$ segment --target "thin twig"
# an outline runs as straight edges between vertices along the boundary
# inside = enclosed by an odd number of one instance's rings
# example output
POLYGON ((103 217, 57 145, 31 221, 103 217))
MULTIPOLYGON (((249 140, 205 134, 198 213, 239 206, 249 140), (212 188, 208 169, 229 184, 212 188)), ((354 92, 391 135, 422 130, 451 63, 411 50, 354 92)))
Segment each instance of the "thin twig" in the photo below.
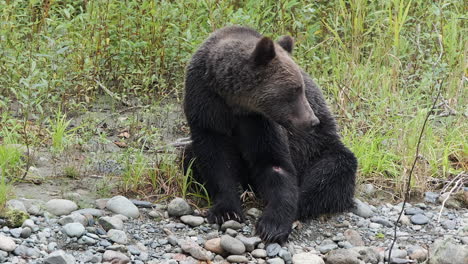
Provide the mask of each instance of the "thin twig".
MULTIPOLYGON (((439 85, 437 95, 433 102, 432 106, 429 110, 426 116, 424 121, 418 138, 415 155, 411 169, 410 169, 406 184, 406 189, 402 206, 402 208, 397 219, 395 223, 393 240, 389 250, 388 263, 391 263, 391 256, 394 245, 396 243, 397 235, 398 224, 404 211, 405 207, 410 195, 412 175, 418 159, 419 157, 420 146, 424 132, 427 122, 433 111, 440 96, 441 92, 441 88, 444 80, 442 80, 439 85)), ((434 89, 436 86, 434 84, 434 89)))
POLYGON ((443 211, 445 204, 450 197, 451 195, 457 187, 461 184, 463 184, 463 178, 460 178, 455 184, 452 188, 448 193, 447 197, 443 200, 440 211, 439 212, 437 222, 440 222, 441 215, 443 211))
POLYGON ((28 174, 31 163, 31 156, 29 142, 29 138, 27 134, 27 128, 26 130, 27 124, 27 118, 28 114, 27 113, 25 114, 23 130, 23 135, 26 147, 27 152, 26 155, 27 155, 25 169, 24 173, 21 178, 21 180, 24 180, 28 174))

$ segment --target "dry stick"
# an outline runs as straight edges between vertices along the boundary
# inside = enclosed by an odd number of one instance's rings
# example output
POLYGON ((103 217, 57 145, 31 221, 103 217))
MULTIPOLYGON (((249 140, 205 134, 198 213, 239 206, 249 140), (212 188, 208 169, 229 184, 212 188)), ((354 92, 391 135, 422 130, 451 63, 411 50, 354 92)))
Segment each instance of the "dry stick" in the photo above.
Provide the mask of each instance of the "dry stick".
POLYGON ((441 88, 443 83, 442 79, 439 86, 437 95, 430 109, 427 114, 421 129, 417 143, 416 151, 413 163, 408 175, 405 194, 402 207, 398 217, 395 223, 393 240, 389 250, 388 263, 391 264, 391 256, 394 245, 397 239, 397 232, 398 224, 404 211, 410 193, 411 187, 411 183, 412 175, 418 159, 419 155, 420 146, 423 134, 428 120, 435 107, 441 93, 441 88))
POLYGON ((26 130, 27 122, 27 118, 28 114, 26 112, 25 116, 23 130, 23 136, 25 141, 27 152, 27 159, 25 167, 26 167, 23 175, 20 180, 24 180, 28 174, 31 163, 31 156, 29 142, 29 138, 27 135, 27 128, 26 130))
MULTIPOLYGON (((450 198, 451 194, 459 187, 464 185, 464 178, 462 177, 464 174, 464 172, 462 172, 453 179, 456 180, 454 179, 460 178, 458 179, 455 183, 455 184, 448 193, 447 197, 443 200, 440 211, 439 212, 437 222, 440 222, 441 215, 443 211, 446 201, 450 198)), ((450 186, 451 185, 453 181, 452 181, 446 186, 450 186)))

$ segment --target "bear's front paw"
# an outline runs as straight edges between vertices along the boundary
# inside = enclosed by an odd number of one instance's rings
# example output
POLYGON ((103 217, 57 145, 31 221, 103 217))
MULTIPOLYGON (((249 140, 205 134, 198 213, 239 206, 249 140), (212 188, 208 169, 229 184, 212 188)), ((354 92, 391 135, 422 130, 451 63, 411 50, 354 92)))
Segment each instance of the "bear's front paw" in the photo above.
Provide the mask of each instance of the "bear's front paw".
POLYGON ((224 204, 215 204, 209 211, 207 217, 209 222, 212 223, 221 224, 229 220, 234 220, 238 222, 244 222, 244 218, 241 207, 236 208, 235 206, 224 204))
POLYGON ((275 243, 284 244, 287 240, 292 230, 292 225, 291 221, 285 219, 280 217, 268 216, 263 215, 258 221, 256 227, 256 233, 264 242, 269 243, 275 243))

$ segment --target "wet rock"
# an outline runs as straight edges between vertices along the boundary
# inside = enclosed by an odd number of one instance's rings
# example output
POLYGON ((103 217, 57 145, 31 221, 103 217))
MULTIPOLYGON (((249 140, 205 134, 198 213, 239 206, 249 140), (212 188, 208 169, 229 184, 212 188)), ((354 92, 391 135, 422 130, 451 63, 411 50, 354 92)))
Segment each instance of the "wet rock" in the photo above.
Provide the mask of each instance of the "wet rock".
POLYGON ((301 253, 293 255, 292 260, 293 264, 325 264, 324 260, 320 257, 312 253, 308 252, 309 253, 301 253))
POLYGON ((105 216, 99 218, 98 222, 103 228, 103 229, 107 231, 111 229, 123 230, 124 225, 122 220, 121 219, 116 217, 111 217, 105 216))
POLYGON ((439 194, 434 192, 426 192, 425 195, 424 199, 426 203, 427 202, 432 203, 436 203, 439 196, 439 194))
POLYGON ((130 263, 130 260, 128 256, 120 252, 111 250, 106 250, 103 255, 103 256, 102 260, 105 262, 120 263, 118 264, 130 263))
POLYGON ((175 198, 169 203, 167 209, 169 216, 173 216, 180 217, 178 216, 188 215, 192 213, 192 210, 190 206, 184 199, 180 198, 175 198))
POLYGON ((9 230, 10 233, 13 237, 18 238, 21 236, 22 228, 20 227, 18 228, 13 228, 9 230))
POLYGON ((359 233, 357 231, 350 229, 349 229, 344 232, 344 236, 346 240, 354 246, 363 246, 365 245, 363 240, 359 233))
POLYGON ((371 217, 373 214, 372 210, 369 205, 363 202, 356 198, 354 199, 355 205, 355 206, 352 210, 353 213, 357 215, 362 217, 367 218, 371 217))
POLYGON ((281 246, 277 243, 270 243, 272 244, 268 244, 266 248, 267 256, 270 257, 274 257, 278 255, 281 249, 281 246))
POLYGON ((422 214, 414 214, 410 219, 413 224, 420 225, 424 225, 428 223, 429 222, 429 218, 422 214))
POLYGON ((203 224, 204 220, 203 217, 188 215, 183 215, 185 216, 181 216, 180 220, 184 223, 193 227, 199 226, 199 225, 203 224))
POLYGON ((232 237, 228 235, 223 235, 221 238, 221 247, 226 251, 230 253, 235 255, 239 255, 243 254, 246 250, 246 249, 243 243, 237 239, 232 237))
POLYGON ((119 244, 127 244, 128 241, 126 233, 120 230, 114 229, 110 229, 107 233, 108 238, 112 241, 119 244))
POLYGON ((206 249, 214 253, 221 255, 225 255, 226 253, 226 251, 222 248, 221 243, 221 238, 214 238, 205 242, 204 246, 205 248, 206 249))
POLYGON ((454 240, 449 238, 444 240, 440 239, 435 241, 430 248, 430 255, 429 264, 453 264, 457 263, 461 264, 468 263, 468 245, 457 245, 454 240))
POLYGON ((63 226, 62 230, 67 236, 72 237, 81 237, 85 232, 86 231, 84 226, 82 224, 78 223, 70 223, 63 226))
POLYGON ((229 220, 225 222, 221 225, 221 230, 224 231, 229 228, 237 231, 238 230, 242 229, 242 224, 236 221, 232 220, 229 220))
POLYGON ((10 252, 14 250, 17 246, 13 239, 12 239, 9 237, 5 236, 1 234, 0 235, 0 250, 7 251, 5 252, 10 252))
POLYGON ((253 251, 258 244, 261 243, 261 239, 258 237, 246 237, 242 235, 239 235, 235 238, 237 239, 243 243, 247 251, 249 252, 253 251))
POLYGON ((226 260, 231 263, 247 263, 248 261, 247 257, 240 255, 230 255, 232 256, 228 256, 226 260))
POLYGON ((44 260, 44 263, 47 264, 71 264, 75 263, 75 258, 71 255, 67 254, 62 250, 57 250, 48 255, 44 260))
POLYGON ((139 211, 137 207, 129 200, 125 197, 121 196, 115 196, 107 201, 106 208, 113 212, 117 214, 121 214, 128 217, 133 218, 137 218, 139 215, 139 211))
POLYGON ((78 209, 78 207, 75 202, 69 200, 61 199, 53 199, 48 201, 45 205, 47 211, 53 214, 58 216, 70 214, 73 210, 74 211, 78 209))

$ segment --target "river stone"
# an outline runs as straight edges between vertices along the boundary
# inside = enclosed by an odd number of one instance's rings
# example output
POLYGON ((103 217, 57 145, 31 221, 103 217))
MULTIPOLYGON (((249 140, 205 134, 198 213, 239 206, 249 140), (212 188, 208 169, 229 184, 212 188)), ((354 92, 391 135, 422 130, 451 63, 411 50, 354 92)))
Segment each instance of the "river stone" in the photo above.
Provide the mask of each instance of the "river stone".
POLYGON ((212 238, 214 239, 207 240, 204 245, 205 249, 206 249, 214 253, 221 255, 225 255, 226 253, 226 252, 221 246, 221 238, 212 238))
MULTIPOLYGON (((407 255, 407 251, 405 250, 394 248, 393 247, 391 257, 392 259, 397 258, 404 259, 407 255)), ((385 260, 388 260, 389 258, 389 250, 385 251, 385 260)))
POLYGON ((14 250, 17 246, 13 239, 9 237, 5 236, 2 234, 0 234, 0 250, 7 251, 5 252, 10 252, 14 250))
POLYGON ((61 199, 53 199, 48 201, 45 205, 47 211, 53 214, 58 216, 70 214, 73 210, 74 211, 78 209, 78 207, 75 202, 69 200, 61 199))
POLYGON ((228 235, 223 235, 221 238, 221 247, 228 252, 235 255, 239 255, 243 254, 246 250, 246 249, 243 243, 237 239, 232 237, 228 235))
POLYGON ((75 213, 83 215, 91 215, 95 217, 100 217, 105 213, 102 210, 93 208, 85 208, 83 209, 77 210, 72 213, 73 214, 75 213))
POLYGON ((429 222, 429 218, 422 214, 414 214, 410 219, 413 224, 420 225, 424 225, 428 223, 429 222))
POLYGON ((262 240, 258 237, 246 237, 242 235, 239 235, 235 238, 237 239, 243 243, 247 251, 249 252, 253 251, 256 247, 262 240))
POLYGON ((228 256, 226 260, 231 263, 247 263, 249 261, 247 257, 240 255, 230 255, 232 256, 228 256))
POLYGON ((75 263, 75 258, 71 255, 67 254, 62 250, 57 250, 48 255, 44 260, 44 263, 47 264, 71 264, 75 263))
POLYGON ((360 264, 362 263, 360 259, 360 254, 350 249, 338 249, 330 252, 326 257, 326 263, 329 264, 360 264))
POLYGON ((333 250, 338 248, 338 245, 334 243, 330 243, 330 244, 321 245, 317 247, 317 250, 321 252, 319 253, 325 254, 333 250))
POLYGON ((352 244, 354 246, 363 246, 365 245, 363 240, 359 233, 357 231, 350 229, 349 229, 344 232, 344 236, 348 242, 352 244))
POLYGON ((22 201, 14 199, 7 201, 6 204, 7 208, 16 210, 21 211, 27 213, 27 211, 26 207, 22 201))
POLYGON ((178 216, 188 215, 192 213, 192 210, 190 206, 184 199, 180 198, 176 197, 178 198, 174 198, 168 205, 167 209, 169 216, 173 216, 180 217, 178 216))
POLYGON ((105 216, 99 218, 98 222, 103 228, 103 229, 107 231, 111 229, 123 230, 124 225, 122 220, 120 218, 116 217, 113 217, 105 216))
POLYGON ((80 223, 85 226, 87 225, 88 221, 86 217, 80 214, 76 213, 72 213, 72 214, 65 216, 64 216, 58 220, 59 224, 64 225, 71 223, 80 223))
POLYGON ((416 207, 413 207, 405 209, 405 214, 407 215, 411 215, 422 214, 425 212, 420 208, 416 207))
POLYGON ((353 213, 357 215, 362 217, 367 218, 371 217, 373 214, 371 207, 367 204, 363 202, 356 198, 354 198, 355 206, 352 210, 353 213))
POLYGON ((429 264, 463 264, 468 263, 468 245, 457 245, 453 239, 449 238, 444 240, 440 239, 435 241, 430 248, 430 254, 429 264))
POLYGON ((283 264, 285 263, 284 260, 278 257, 274 258, 272 258, 267 260, 267 263, 270 264, 283 264))
POLYGON ((22 229, 21 234, 20 233, 21 238, 26 238, 30 237, 32 233, 32 229, 30 227, 26 227, 22 229))
POLYGON ((139 215, 139 211, 137 207, 129 200, 126 197, 122 196, 115 196, 107 201, 106 208, 113 212, 117 214, 121 214, 128 217, 133 218, 137 218, 139 215))
POLYGON ((269 257, 273 257, 277 256, 280 250, 281 250, 281 246, 277 243, 270 243, 266 248, 267 256, 269 257))
POLYGON ((13 254, 19 256, 23 257, 38 258, 41 254, 41 253, 39 249, 35 247, 30 247, 23 245, 19 245, 13 252, 13 254))
POLYGON ((127 236, 125 232, 120 230, 114 229, 110 229, 107 233, 108 238, 112 241, 119 244, 127 244, 128 240, 127 241, 127 236))
POLYGON ((193 241, 188 240, 184 240, 179 242, 179 245, 183 251, 189 254, 196 259, 204 261, 211 260, 213 257, 212 253, 202 248, 197 244, 193 241))
POLYGON ((420 263, 425 261, 427 259, 428 255, 428 250, 420 246, 410 246, 408 249, 408 254, 411 260, 416 260, 420 263))
POLYGON ((242 224, 236 221, 232 220, 229 220, 225 222, 221 225, 221 230, 224 231, 225 231, 229 228, 237 231, 238 230, 242 229, 242 224))
POLYGON ((181 216, 180 220, 184 223, 193 227, 199 226, 199 225, 203 224, 204 220, 203 217, 190 215, 183 215, 185 216, 181 216))
POLYGON ((130 261, 129 257, 128 257, 124 254, 120 252, 111 250, 106 250, 103 255, 102 261, 103 260, 104 262, 121 263, 129 263, 130 261))
POLYGON ((258 258, 265 258, 267 257, 267 253, 266 250, 262 249, 256 249, 251 252, 251 253, 253 257, 258 258))
POLYGON ((301 253, 293 255, 292 260, 293 264, 325 264, 324 260, 320 257, 312 253, 308 252, 304 253, 301 253))
POLYGON ((363 246, 359 247, 355 247, 348 249, 359 254, 361 256, 358 258, 366 263, 377 264, 383 261, 383 248, 381 248, 382 254, 382 256, 379 252, 379 248, 373 247, 368 247, 363 246))
POLYGON ((81 237, 85 232, 86 231, 84 226, 80 223, 70 223, 63 226, 63 232, 70 237, 81 237))

